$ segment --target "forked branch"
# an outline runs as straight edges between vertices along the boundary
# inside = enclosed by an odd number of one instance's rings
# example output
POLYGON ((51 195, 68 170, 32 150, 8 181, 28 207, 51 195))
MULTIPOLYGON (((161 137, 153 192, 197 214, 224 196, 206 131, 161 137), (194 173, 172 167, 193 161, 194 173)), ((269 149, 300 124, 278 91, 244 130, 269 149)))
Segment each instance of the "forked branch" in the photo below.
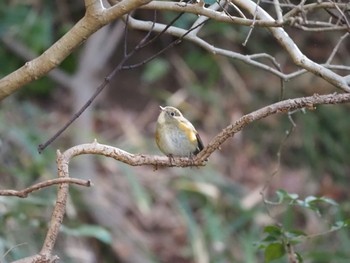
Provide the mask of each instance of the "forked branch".
MULTIPOLYGON (((96 154, 105 156, 133 166, 142 166, 149 165, 156 168, 163 167, 171 167, 175 166, 179 167, 202 166, 206 164, 210 155, 218 149, 224 142, 247 126, 253 122, 272 115, 280 113, 288 113, 300 109, 304 109, 315 110, 317 105, 336 104, 346 103, 350 102, 350 94, 335 94, 321 95, 316 94, 312 96, 285 100, 267 106, 245 115, 240 118, 235 122, 224 129, 216 136, 211 141, 194 159, 184 158, 175 158, 171 160, 165 156, 157 156, 142 154, 132 154, 114 147, 100 144, 96 142, 74 146, 63 153, 57 152, 58 179, 52 181, 47 186, 54 184, 53 182, 60 183, 55 207, 52 215, 50 225, 42 249, 39 254, 17 261, 22 263, 35 262, 55 262, 58 257, 52 254, 65 213, 68 194, 68 183, 79 183, 69 177, 69 163, 72 158, 79 155, 88 154, 96 154)), ((41 189, 37 184, 24 191, 30 192, 41 189)), ((89 180, 84 183, 90 185, 89 180)))

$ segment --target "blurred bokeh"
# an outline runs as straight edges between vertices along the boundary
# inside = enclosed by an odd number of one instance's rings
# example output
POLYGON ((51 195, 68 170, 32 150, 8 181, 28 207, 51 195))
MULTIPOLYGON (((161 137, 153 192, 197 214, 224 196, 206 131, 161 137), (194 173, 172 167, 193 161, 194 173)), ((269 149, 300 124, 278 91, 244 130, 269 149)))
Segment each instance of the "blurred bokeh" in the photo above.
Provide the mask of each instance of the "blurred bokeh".
MULTIPOLYGON (((294 245, 294 249, 304 258, 304 262, 348 262, 350 241, 348 229, 342 228, 334 232, 332 226, 349 218, 350 135, 349 105, 318 106, 314 111, 298 111, 289 115, 276 115, 252 124, 229 140, 212 155, 205 167, 180 169, 174 168, 131 167, 113 160, 98 156, 80 156, 71 162, 71 176, 92 180, 93 188, 71 186, 67 213, 55 251, 63 262, 141 262, 188 263, 263 262, 266 226, 275 225, 289 233, 297 230, 311 236, 294 245), (278 201, 277 189, 299 195, 300 200, 313 196, 330 198, 339 204, 322 203, 319 210, 278 201), (271 202, 263 202, 263 197, 271 202)), ((213 55, 185 41, 140 68, 119 72, 109 86, 74 124, 40 155, 36 147, 49 138, 86 102, 97 87, 119 62, 123 55, 124 25, 120 20, 97 32, 48 76, 29 84, 0 104, 0 184, 2 189, 22 189, 34 183, 56 177, 55 156, 57 148, 63 151, 72 146, 97 140, 133 153, 160 154, 153 139, 159 104, 177 106, 198 130, 205 144, 224 128, 245 114, 280 100, 281 96, 288 98, 336 92, 335 88, 313 74, 304 74, 284 84, 283 95, 280 80, 268 72, 229 58, 213 55)), ((83 1, 4 1, 0 2, 0 77, 5 76, 42 52, 69 30, 84 14, 83 1)), ((31 194, 28 198, 0 197, 0 262, 7 262, 37 253, 41 248, 56 196, 56 186, 31 194)), ((287 54, 280 48, 265 29, 255 28, 246 46, 242 46, 250 28, 210 21, 202 35, 211 44, 245 54, 266 53, 275 56, 285 73, 296 70, 287 54)), ((307 32, 286 28, 301 50, 316 62, 326 61, 342 32, 307 32)), ((140 62, 168 45, 175 39, 171 36, 165 35, 130 59, 130 64, 140 62)), ((337 64, 350 65, 349 38, 334 58, 337 64)), ((127 42, 128 50, 132 49, 146 32, 129 31, 127 42)), ((197 16, 184 15, 176 24, 184 27, 193 22, 197 16)), ((138 10, 134 15, 139 18, 152 19, 152 13, 138 10)), ((158 14, 159 21, 171 21, 175 13, 158 14)), ((273 262, 287 262, 287 258, 283 257, 273 262)))

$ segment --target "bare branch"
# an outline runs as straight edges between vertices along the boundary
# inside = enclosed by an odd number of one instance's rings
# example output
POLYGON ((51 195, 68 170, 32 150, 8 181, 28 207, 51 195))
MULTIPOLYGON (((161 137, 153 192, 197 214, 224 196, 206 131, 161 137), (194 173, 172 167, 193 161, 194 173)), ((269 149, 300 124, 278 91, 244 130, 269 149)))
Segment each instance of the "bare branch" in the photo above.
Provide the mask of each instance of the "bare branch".
POLYGON ((49 48, 40 56, 28 62, 23 66, 0 80, 0 100, 5 98, 23 86, 47 74, 51 70, 56 67, 83 42, 88 37, 99 29, 105 25, 135 9, 140 6, 145 4, 151 0, 125 0, 108 9, 101 9, 101 12, 96 13, 87 12, 85 16, 78 22, 60 39, 49 48))
POLYGON ((260 0, 257 0, 256 7, 256 12, 254 12, 253 17, 253 24, 251 25, 248 33, 245 40, 242 45, 245 46, 246 46, 247 43, 254 28, 255 24, 257 20, 257 9, 260 4, 260 0))
MULTIPOLYGON (((255 60, 255 59, 263 57, 270 58, 275 65, 275 59, 270 55, 263 53, 261 54, 243 55, 239 53, 225 49, 217 47, 207 42, 203 39, 193 34, 189 34, 183 38, 194 43, 211 53, 224 56, 231 58, 236 59, 256 67, 260 68, 269 72, 277 76, 285 81, 291 80, 291 79, 301 75, 308 72, 306 69, 299 70, 295 72, 289 73, 284 73, 272 67, 260 62, 255 60)), ((149 31, 150 27, 150 23, 145 21, 140 20, 130 17, 129 20, 129 26, 134 29, 145 30, 149 31)), ((187 32, 185 31, 187 30, 176 27, 168 27, 167 33, 174 36, 180 37, 187 32)), ((341 65, 320 65, 324 67, 330 69, 339 69, 346 70, 350 71, 350 67, 341 65)), ((167 26, 159 23, 155 23, 153 31, 157 32, 161 32, 167 26)), ((342 78, 341 75, 337 77, 342 78)))
MULTIPOLYGON (((59 185, 56 202, 51 218, 48 231, 47 232, 46 237, 39 255, 50 259, 52 254, 53 249, 59 232, 60 227, 63 221, 64 216, 66 209, 66 201, 67 203, 69 184, 67 183, 63 183, 59 185)), ((62 170, 61 166, 58 166, 58 178, 65 178, 63 179, 69 178, 65 172, 67 172, 62 170)), ((60 164, 62 161, 62 156, 58 150, 57 152, 57 164, 60 164)))
MULTIPOLYGON (((293 40, 289 36, 283 28, 279 28, 269 27, 268 29, 275 38, 280 45, 286 50, 296 65, 301 67, 311 72, 316 75, 321 77, 338 88, 344 90, 342 91, 350 92, 350 88, 343 77, 320 65, 314 62, 305 56, 295 44, 293 40)), ((257 14, 257 18, 263 20, 273 21, 273 19, 267 12, 251 1, 235 0, 231 0, 237 5, 246 10, 252 14, 257 14)))
MULTIPOLYGON (((294 23, 289 19, 301 12, 301 7, 297 6, 291 11, 285 15, 282 24, 274 19, 261 8, 257 8, 257 4, 252 1, 233 0, 232 4, 238 8, 242 8, 248 11, 254 18, 255 10, 257 10, 257 19, 249 19, 231 16, 226 13, 216 11, 197 4, 192 4, 180 5, 174 2, 162 1, 139 0, 109 1, 117 4, 109 8, 104 8, 99 0, 86 0, 85 4, 89 7, 84 17, 65 35, 47 50, 39 57, 28 62, 22 67, 0 80, 0 100, 8 96, 21 87, 30 82, 43 76, 58 65, 78 46, 88 37, 97 30, 108 23, 124 15, 137 8, 157 10, 165 10, 191 13, 204 16, 213 20, 243 25, 266 26, 285 50, 289 53, 296 65, 300 66, 317 75, 320 76, 342 90, 349 92, 350 89, 342 77, 329 70, 313 62, 304 56, 282 28, 273 28, 294 23)), ((328 2, 326 3, 317 3, 302 6, 303 10, 314 10, 322 8, 331 8, 339 10, 349 8, 349 4, 328 2)), ((297 27, 301 27, 307 30, 316 30, 307 27, 304 25, 296 24, 297 27)), ((348 30, 348 26, 346 23, 343 27, 339 26, 337 28, 341 29, 348 30)), ((336 28, 330 25, 330 30, 336 28)))
POLYGON ((273 0, 275 9, 277 16, 277 21, 280 23, 284 22, 283 21, 283 17, 282 10, 280 5, 279 0, 273 0))
POLYGON ((222 132, 212 139, 210 143, 198 154, 194 160, 194 164, 199 164, 201 160, 205 160, 229 138, 233 136, 236 133, 240 131, 249 124, 253 122, 274 114, 279 113, 287 113, 294 110, 304 108, 314 110, 316 105, 331 104, 335 104, 346 103, 350 102, 350 94, 339 94, 335 93, 328 95, 320 95, 316 94, 312 96, 293 99, 289 99, 275 103, 255 111, 243 116, 234 123, 225 128, 222 132))
MULTIPOLYGON (((194 43, 211 53, 221 55, 240 60, 248 64, 261 68, 270 72, 279 77, 284 79, 288 75, 286 75, 279 71, 275 69, 260 62, 254 60, 256 57, 256 55, 243 55, 239 53, 225 49, 220 48, 216 47, 199 37, 195 35, 189 34, 183 38, 194 43)), ((149 23, 144 21, 135 19, 130 17, 129 22, 130 27, 141 30, 149 30, 149 23)), ((185 34, 187 30, 176 27, 170 27, 166 32, 174 36, 180 37, 185 34)), ((154 27, 154 32, 159 32, 163 30, 167 26, 159 23, 156 23, 154 27)), ((264 55, 268 56, 267 54, 264 55)))
MULTIPOLYGON (((142 154, 132 154, 117 148, 106 145, 99 144, 96 140, 92 143, 75 146, 67 150, 62 155, 58 150, 57 154, 58 176, 60 180, 53 181, 60 183, 58 192, 57 199, 51 219, 50 226, 47 233, 42 249, 39 254, 21 260, 16 263, 35 262, 55 262, 58 258, 52 255, 53 248, 58 236, 60 226, 61 226, 65 212, 68 193, 68 182, 73 183, 78 182, 74 180, 69 180, 69 163, 72 158, 79 155, 88 154, 97 154, 109 157, 132 166, 150 165, 156 168, 163 167, 175 167, 202 166, 206 164, 209 156, 223 144, 228 139, 248 125, 253 122, 274 114, 281 113, 287 113, 295 110, 304 108, 314 110, 316 105, 329 104, 337 104, 350 102, 350 94, 335 94, 323 95, 316 94, 312 96, 286 100, 278 102, 255 111, 243 116, 234 123, 228 126, 220 133, 196 156, 192 159, 186 158, 175 158, 170 160, 167 156, 154 156, 142 154)), ((41 187, 33 186, 35 190, 41 187)), ((88 180, 83 183, 89 184, 88 180)))
POLYGON ((18 260, 11 262, 14 263, 56 263, 59 261, 59 257, 55 255, 56 256, 50 256, 48 257, 44 255, 37 254, 35 255, 18 260))
POLYGON ((341 44, 344 40, 345 39, 350 35, 349 33, 345 33, 342 37, 339 38, 338 42, 334 48, 326 63, 326 64, 330 64, 334 57, 337 52, 338 51, 341 44))
MULTIPOLYGON (((139 8, 141 9, 154 10, 170 11, 191 13, 194 14, 207 17, 216 21, 231 23, 248 26, 250 26, 253 24, 257 26, 268 27, 279 27, 285 24, 280 24, 276 21, 269 21, 257 20, 254 24, 254 20, 250 19, 244 18, 228 15, 224 12, 216 11, 218 6, 217 2, 208 8, 203 7, 197 4, 193 4, 179 5, 179 3, 170 1, 153 1, 139 8)), ((289 23, 288 21, 285 23, 289 23)))
POLYGON ((38 183, 31 186, 22 190, 0 190, 0 196, 16 196, 22 198, 24 198, 28 196, 28 194, 42 189, 53 185, 58 184, 66 183, 75 184, 88 187, 91 186, 91 182, 89 180, 85 180, 73 178, 55 178, 57 179, 53 179, 38 183))
POLYGON ((94 13, 99 13, 102 9, 103 11, 103 5, 101 0, 84 0, 85 4, 86 12, 93 14, 94 13))
MULTIPOLYGON (((119 72, 124 69, 124 64, 138 51, 152 43, 162 35, 173 24, 182 16, 182 13, 172 20, 170 24, 165 27, 162 31, 152 38, 151 37, 154 28, 156 17, 156 11, 154 14, 154 20, 152 23, 148 32, 132 50, 128 53, 126 48, 127 34, 128 32, 127 27, 129 19, 129 14, 125 19, 125 27, 124 50, 124 56, 114 69, 112 71, 97 88, 96 90, 88 100, 68 121, 64 126, 60 129, 50 138, 44 143, 38 146, 38 152, 40 153, 57 138, 88 108, 95 99, 108 85, 113 77, 119 72)), ((132 66, 127 67, 130 68, 135 68, 144 64, 151 60, 168 49, 172 47, 176 44, 181 42, 183 38, 193 30, 202 25, 202 23, 190 29, 185 33, 177 40, 176 40, 171 44, 154 55, 142 62, 132 66)))
POLYGON ((312 96, 284 100, 270 105, 243 116, 234 123, 228 126, 220 133, 215 137, 211 141, 197 156, 192 159, 186 158, 175 158, 171 160, 165 156, 153 156, 142 154, 132 154, 114 147, 100 144, 96 141, 92 143, 75 146, 65 151, 61 156, 58 165, 62 177, 68 177, 68 165, 70 160, 76 156, 86 154, 99 154, 119 161, 132 166, 139 166, 150 165, 156 168, 161 167, 177 167, 200 166, 205 165, 210 155, 217 149, 228 139, 248 125, 253 122, 274 114, 281 113, 287 113, 294 110, 304 108, 314 110, 316 105, 346 103, 350 102, 350 94, 336 94, 324 95, 320 95, 316 94, 312 96))

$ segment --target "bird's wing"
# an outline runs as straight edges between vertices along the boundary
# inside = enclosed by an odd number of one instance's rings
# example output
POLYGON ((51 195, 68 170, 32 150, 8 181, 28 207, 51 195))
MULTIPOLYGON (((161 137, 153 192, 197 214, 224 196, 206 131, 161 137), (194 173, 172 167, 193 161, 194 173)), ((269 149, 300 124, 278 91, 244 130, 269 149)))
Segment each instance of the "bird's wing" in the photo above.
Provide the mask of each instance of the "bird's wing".
POLYGON ((196 133, 196 136, 198 144, 198 149, 199 151, 198 152, 202 151, 204 149, 204 145, 202 140, 199 134, 200 133, 196 133))
POLYGON ((203 142, 200 136, 192 124, 186 119, 179 119, 180 123, 179 127, 184 131, 185 131, 188 137, 192 142, 196 141, 198 146, 197 145, 198 151, 195 152, 197 153, 201 151, 202 149, 203 151, 204 146, 203 142))

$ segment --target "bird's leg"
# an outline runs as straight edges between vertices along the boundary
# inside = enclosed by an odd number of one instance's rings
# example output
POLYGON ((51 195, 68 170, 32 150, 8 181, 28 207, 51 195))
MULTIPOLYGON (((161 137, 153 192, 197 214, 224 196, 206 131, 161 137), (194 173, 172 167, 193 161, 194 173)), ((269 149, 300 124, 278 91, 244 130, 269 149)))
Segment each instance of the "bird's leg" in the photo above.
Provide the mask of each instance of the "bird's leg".
POLYGON ((168 154, 170 155, 167 155, 169 159, 170 164, 172 167, 173 163, 172 161, 176 161, 175 160, 172 154, 168 154))

